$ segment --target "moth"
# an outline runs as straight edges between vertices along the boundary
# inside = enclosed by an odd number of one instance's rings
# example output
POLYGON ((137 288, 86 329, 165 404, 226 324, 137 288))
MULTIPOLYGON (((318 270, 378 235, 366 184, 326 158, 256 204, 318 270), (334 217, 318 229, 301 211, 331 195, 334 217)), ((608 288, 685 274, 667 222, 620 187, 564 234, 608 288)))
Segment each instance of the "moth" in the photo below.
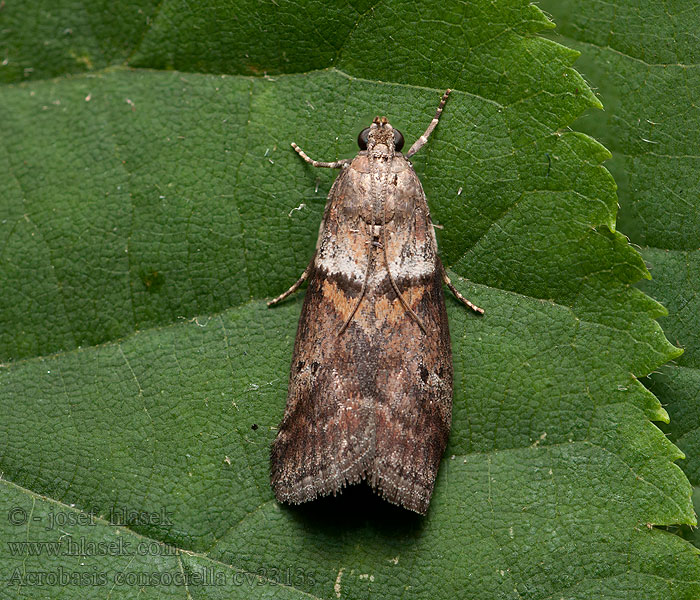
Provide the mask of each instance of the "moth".
POLYGON ((383 117, 378 117, 358 135, 359 152, 355 158, 322 163, 311 159, 293 142, 292 147, 309 165, 342 169, 329 192, 314 256, 297 282, 267 305, 275 305, 297 290, 305 280, 309 282, 298 326, 289 381, 287 406, 271 451, 271 485, 278 501, 296 504, 341 491, 345 486, 363 480, 388 501, 425 515, 451 426, 453 374, 450 337, 442 286, 443 282, 462 303, 479 314, 484 311, 464 298, 452 284, 438 256, 436 238, 423 188, 409 160, 426 142, 437 125, 450 91, 445 91, 431 124, 405 155, 401 153, 404 136, 383 117))

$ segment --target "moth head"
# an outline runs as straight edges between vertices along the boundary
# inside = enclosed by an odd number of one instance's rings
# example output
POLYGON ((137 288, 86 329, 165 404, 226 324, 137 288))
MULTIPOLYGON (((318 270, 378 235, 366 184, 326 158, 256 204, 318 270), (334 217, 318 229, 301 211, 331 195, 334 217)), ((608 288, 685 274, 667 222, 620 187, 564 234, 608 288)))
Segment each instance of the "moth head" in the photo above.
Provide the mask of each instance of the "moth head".
POLYGON ((389 123, 386 117, 375 117, 373 123, 368 127, 362 130, 358 136, 358 145, 361 150, 372 150, 375 146, 382 145, 386 146, 388 152, 400 152, 404 144, 404 140, 403 136, 399 130, 393 128, 389 123))

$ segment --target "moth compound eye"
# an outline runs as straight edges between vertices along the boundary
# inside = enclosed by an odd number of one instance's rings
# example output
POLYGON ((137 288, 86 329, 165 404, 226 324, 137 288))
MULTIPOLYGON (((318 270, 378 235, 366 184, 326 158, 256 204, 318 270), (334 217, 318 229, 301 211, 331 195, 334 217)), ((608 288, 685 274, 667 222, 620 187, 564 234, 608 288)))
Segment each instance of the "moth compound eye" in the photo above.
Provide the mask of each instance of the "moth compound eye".
POLYGON ((404 145, 404 138, 400 131, 399 132, 397 129, 393 129, 394 135, 395 150, 396 152, 400 152, 404 145))
POLYGON ((367 150, 368 136, 370 128, 368 127, 363 129, 358 136, 358 145, 361 150, 367 150))

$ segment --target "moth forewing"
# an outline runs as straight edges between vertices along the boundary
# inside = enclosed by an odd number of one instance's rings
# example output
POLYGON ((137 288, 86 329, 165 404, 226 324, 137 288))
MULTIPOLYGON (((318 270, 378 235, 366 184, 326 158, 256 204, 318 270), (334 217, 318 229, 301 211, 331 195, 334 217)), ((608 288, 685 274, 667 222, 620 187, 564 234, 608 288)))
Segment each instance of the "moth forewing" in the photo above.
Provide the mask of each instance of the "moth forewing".
MULTIPOLYGON (((298 288, 304 280, 309 280, 294 347, 286 410, 271 451, 271 485, 279 501, 299 503, 342 490, 344 486, 364 479, 387 500, 424 515, 427 510, 439 465, 450 431, 453 372, 449 331, 442 287, 444 281, 454 290, 440 261, 425 194, 408 157, 421 148, 436 125, 450 90, 443 95, 434 120, 405 156, 399 153, 404 137, 380 116, 357 137, 361 151, 354 159, 325 163, 315 162, 293 143, 294 149, 311 165, 343 169, 330 191, 314 257, 300 279, 289 290, 268 304, 277 303, 298 288)), ((482 310, 458 296, 478 313, 482 310)))

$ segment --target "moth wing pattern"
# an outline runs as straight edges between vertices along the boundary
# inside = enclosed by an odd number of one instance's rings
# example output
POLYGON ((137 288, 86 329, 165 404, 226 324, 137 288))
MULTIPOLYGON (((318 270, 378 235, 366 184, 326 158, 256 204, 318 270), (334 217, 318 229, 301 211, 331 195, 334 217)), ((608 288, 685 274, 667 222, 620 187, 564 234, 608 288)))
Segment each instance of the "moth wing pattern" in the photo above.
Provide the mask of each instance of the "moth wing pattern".
POLYGON ((410 162, 398 154, 382 167, 371 164, 362 152, 341 173, 330 191, 294 346, 287 405, 271 454, 271 483, 278 500, 299 503, 342 490, 344 486, 364 479, 387 500, 422 514, 427 511, 437 471, 449 434, 451 417, 452 369, 450 338, 442 287, 443 274, 425 195, 410 162), (419 321, 411 315, 396 292, 397 288, 419 321), (382 203, 373 202, 377 189, 382 189, 382 203))

